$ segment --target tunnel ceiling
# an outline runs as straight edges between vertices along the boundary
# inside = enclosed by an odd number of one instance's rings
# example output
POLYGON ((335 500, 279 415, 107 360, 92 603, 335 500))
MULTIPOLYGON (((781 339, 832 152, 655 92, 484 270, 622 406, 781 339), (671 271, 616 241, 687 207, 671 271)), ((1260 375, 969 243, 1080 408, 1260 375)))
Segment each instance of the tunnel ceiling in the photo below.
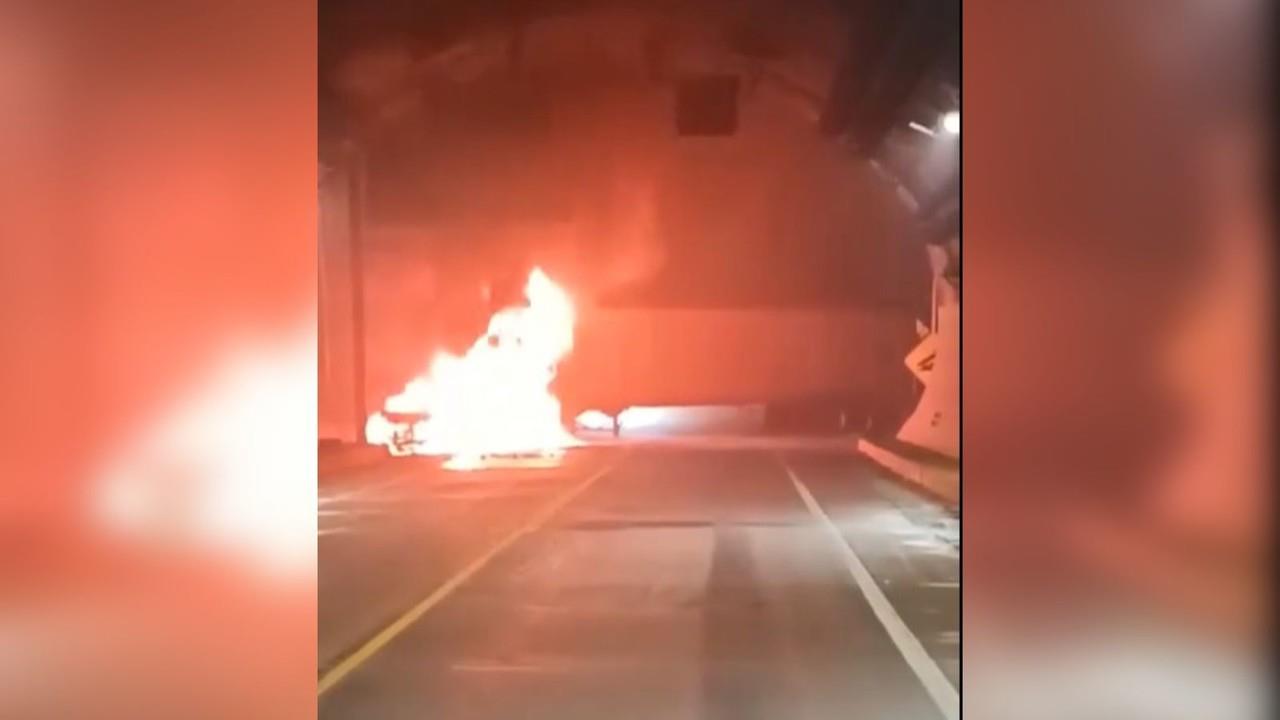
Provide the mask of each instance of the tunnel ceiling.
MULTIPOLYGON (((363 98, 354 98, 345 78, 360 71, 352 66, 368 66, 368 73, 376 73, 379 57, 387 73, 396 62, 412 65, 418 72, 433 72, 465 79, 477 64, 502 62, 517 29, 558 17, 591 11, 643 19, 656 39, 678 33, 678 43, 700 42, 705 61, 712 64, 747 58, 767 64, 800 90, 820 99, 826 92, 830 74, 840 56, 842 9, 824 0, 756 0, 745 2, 724 0, 633 2, 594 0, 320 0, 320 60, 322 116, 329 134, 353 131, 345 116, 361 114, 363 98)), ((597 27, 599 43, 611 43, 609 28, 597 27)))
POLYGON ((500 256, 532 233, 549 248, 569 236, 599 255, 599 266, 636 265, 669 298, 712 303, 746 279, 758 289, 761 303, 803 296, 810 301, 886 302, 910 288, 884 269, 907 233, 895 201, 862 177, 850 175, 848 154, 817 130, 848 40, 845 10, 829 2, 606 2, 598 0, 475 0, 460 2, 321 0, 321 135, 360 138, 370 157, 370 221, 389 226, 431 226, 431 233, 401 233, 439 263, 500 256), (646 53, 656 44, 677 72, 723 72, 760 76, 762 91, 744 104, 743 132, 729 140, 672 142, 671 79, 647 76, 646 53), (660 236, 664 247, 654 251, 652 239, 660 236), (652 264, 666 268, 652 278, 652 264))

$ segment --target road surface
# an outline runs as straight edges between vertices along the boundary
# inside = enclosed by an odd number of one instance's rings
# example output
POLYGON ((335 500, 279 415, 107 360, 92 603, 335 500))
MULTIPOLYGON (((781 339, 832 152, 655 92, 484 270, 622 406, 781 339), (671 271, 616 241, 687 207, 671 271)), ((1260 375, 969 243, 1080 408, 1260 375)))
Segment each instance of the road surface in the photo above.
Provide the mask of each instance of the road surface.
POLYGON ((321 718, 520 718, 528 720, 624 719, 889 718, 895 720, 956 717, 959 665, 959 524, 955 515, 896 484, 870 463, 847 453, 799 449, 639 446, 572 450, 560 467, 447 472, 429 458, 391 458, 321 476, 319 525, 321 718))

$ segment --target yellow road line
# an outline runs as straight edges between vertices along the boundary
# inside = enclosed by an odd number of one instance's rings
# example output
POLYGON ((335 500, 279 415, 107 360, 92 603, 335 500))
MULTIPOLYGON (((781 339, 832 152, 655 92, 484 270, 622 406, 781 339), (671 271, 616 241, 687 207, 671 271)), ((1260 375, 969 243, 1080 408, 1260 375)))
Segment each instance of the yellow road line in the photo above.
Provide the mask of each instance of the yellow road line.
POLYGON ((564 494, 486 552, 474 560, 425 598, 379 632, 358 649, 320 676, 318 687, 318 696, 327 692, 370 658, 482 569, 496 556, 524 535, 537 530, 565 505, 583 492, 596 481, 612 470, 614 466, 610 465, 593 474, 564 494))

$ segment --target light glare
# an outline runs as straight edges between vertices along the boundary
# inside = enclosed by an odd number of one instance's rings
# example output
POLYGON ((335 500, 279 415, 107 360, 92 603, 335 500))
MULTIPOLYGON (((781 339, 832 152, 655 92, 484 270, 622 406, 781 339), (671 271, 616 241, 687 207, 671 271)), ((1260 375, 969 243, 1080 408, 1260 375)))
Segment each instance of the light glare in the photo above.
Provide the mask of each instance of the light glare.
POLYGON ((942 129, 949 134, 957 136, 960 132, 960 116, 958 111, 949 111, 942 116, 942 129))

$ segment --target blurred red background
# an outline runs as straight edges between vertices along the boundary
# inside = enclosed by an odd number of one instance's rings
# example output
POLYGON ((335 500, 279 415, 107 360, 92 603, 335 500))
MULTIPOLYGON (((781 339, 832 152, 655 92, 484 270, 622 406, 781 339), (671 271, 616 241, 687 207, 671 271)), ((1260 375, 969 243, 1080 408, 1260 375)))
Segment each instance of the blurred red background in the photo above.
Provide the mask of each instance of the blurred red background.
MULTIPOLYGON (((298 555, 263 565, 271 548, 314 543, 301 478, 315 467, 315 399, 293 393, 286 378, 314 379, 314 315, 317 206, 315 6, 310 2, 7 3, 0 10, 0 309, 4 452, 0 454, 0 717, 308 717, 314 714, 314 566, 298 555), (144 471, 204 489, 156 505, 174 527, 137 522, 124 534, 102 513, 105 472, 141 457, 144 471), (211 467, 200 443, 136 457, 136 444, 202 397, 242 398, 247 405, 209 409, 196 435, 232 444, 244 465, 211 467), (237 488, 236 507, 271 508, 278 535, 246 548, 199 530, 220 487, 237 488), (291 505, 263 499, 280 467, 293 479, 291 505), (259 442, 277 427, 292 428, 287 441, 259 442), (243 418, 271 418, 263 431, 243 418)), ((1116 649, 1175 642, 1208 666, 1222 659, 1251 701, 1263 690, 1258 653, 1268 624, 1270 327, 1271 254, 1263 160, 1261 3, 966 3, 964 20, 966 317, 963 344, 965 704, 983 718, 1040 665, 1063 694, 1063 671, 1119 665, 1100 687, 1124 684, 1140 664, 1116 649)))
MULTIPOLYGON (((315 351, 289 352, 314 333, 316 189, 315 150, 315 8, 313 2, 146 2, 30 3, 20 0, 0 7, 0 244, 0 314, 4 452, 0 454, 0 645, 0 716, 13 717, 304 717, 314 714, 314 566, 306 561, 285 573, 261 570, 252 551, 220 545, 211 506, 234 481, 195 444, 167 447, 163 459, 139 457, 134 446, 185 409, 204 403, 201 436, 217 437, 217 419, 246 413, 209 404, 211 382, 226 399, 253 370, 225 376, 227 369, 295 365, 304 382, 315 351), (161 500, 123 533, 102 514, 105 476, 116 463, 184 496, 161 500)), ((271 411, 313 439, 267 447, 301 469, 314 468, 314 404, 285 393, 273 398, 258 388, 253 413, 271 411)), ((243 457, 239 467, 254 472, 281 464, 280 458, 243 457)), ((302 527, 293 534, 313 547, 314 531, 302 527)), ((253 505, 253 493, 239 493, 232 502, 253 505)))

